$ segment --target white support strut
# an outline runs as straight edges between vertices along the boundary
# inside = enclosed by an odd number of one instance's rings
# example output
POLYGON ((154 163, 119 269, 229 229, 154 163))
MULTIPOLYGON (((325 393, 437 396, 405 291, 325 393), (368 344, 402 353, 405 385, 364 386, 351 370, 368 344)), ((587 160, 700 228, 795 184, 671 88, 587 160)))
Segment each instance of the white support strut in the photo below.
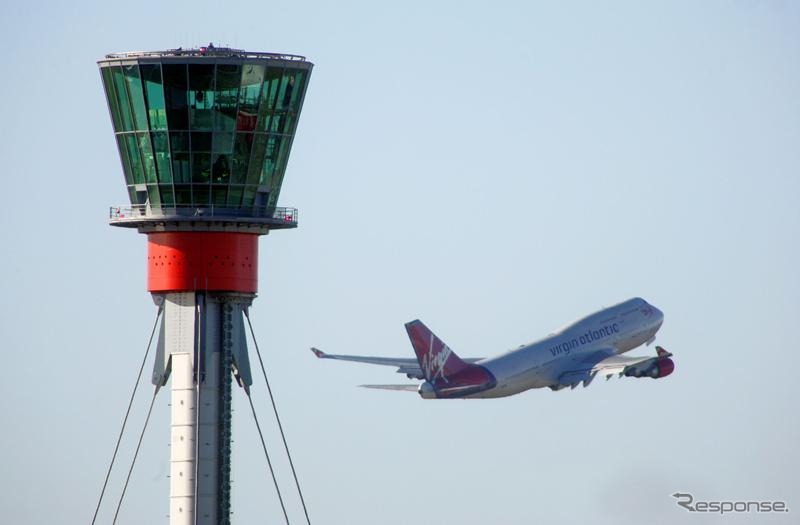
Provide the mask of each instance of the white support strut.
POLYGON ((172 382, 171 393, 170 484, 170 525, 195 525, 195 493, 196 391, 194 376, 194 369, 196 306, 194 293, 172 293, 166 295, 164 307, 164 347, 166 357, 171 363, 169 367, 172 382))
POLYGON ((247 389, 252 382, 243 327, 243 308, 250 304, 252 297, 234 294, 169 293, 159 296, 157 303, 163 301, 164 311, 153 377, 154 385, 163 386, 171 376, 170 525, 226 524, 230 522, 230 478, 231 398, 232 370, 240 385, 247 389))

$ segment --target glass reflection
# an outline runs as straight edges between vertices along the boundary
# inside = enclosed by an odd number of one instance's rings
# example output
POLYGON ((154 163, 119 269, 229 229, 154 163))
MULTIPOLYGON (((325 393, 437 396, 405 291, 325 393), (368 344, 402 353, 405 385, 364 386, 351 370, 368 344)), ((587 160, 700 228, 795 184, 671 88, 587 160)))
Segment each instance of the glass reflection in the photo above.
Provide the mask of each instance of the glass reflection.
POLYGON ((162 69, 163 73, 163 81, 168 127, 172 130, 188 130, 188 85, 186 68, 186 64, 164 64, 162 69))
POLYGON ((102 66, 101 71, 125 178, 134 204, 244 207, 276 205, 308 76, 306 71, 283 65, 206 63, 179 64, 164 62, 102 66))
POLYGON ((167 129, 166 105, 162 83, 161 68, 160 64, 144 64, 140 66, 141 77, 144 84, 144 90, 145 100, 150 127, 151 130, 162 130, 167 129))
POLYGON ((214 105, 215 101, 214 82, 214 74, 215 66, 210 64, 189 64, 189 90, 188 94, 190 121, 190 129, 211 131, 214 119, 214 105))

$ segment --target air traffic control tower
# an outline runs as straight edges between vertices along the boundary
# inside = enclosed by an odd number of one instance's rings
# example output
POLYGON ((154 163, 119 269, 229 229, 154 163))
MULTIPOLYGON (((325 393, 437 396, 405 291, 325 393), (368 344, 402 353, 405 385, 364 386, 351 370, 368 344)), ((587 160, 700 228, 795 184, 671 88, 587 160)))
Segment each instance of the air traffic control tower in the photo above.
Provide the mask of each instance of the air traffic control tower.
POLYGON ((111 207, 109 223, 114 226, 135 229, 147 236, 147 287, 162 315, 152 382, 159 388, 171 380, 170 524, 229 523, 232 376, 246 391, 252 382, 243 320, 257 291, 258 237, 277 229, 296 228, 298 219, 297 209, 278 207, 278 199, 313 64, 300 56, 211 47, 111 54, 98 62, 112 120, 130 205, 111 207))

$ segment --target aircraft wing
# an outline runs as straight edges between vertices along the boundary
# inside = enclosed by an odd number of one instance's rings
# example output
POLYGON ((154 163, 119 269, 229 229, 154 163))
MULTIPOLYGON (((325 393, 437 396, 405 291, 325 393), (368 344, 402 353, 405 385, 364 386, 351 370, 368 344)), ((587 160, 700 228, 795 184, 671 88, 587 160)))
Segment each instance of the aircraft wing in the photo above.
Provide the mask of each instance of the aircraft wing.
POLYGON ((666 358, 672 355, 659 347, 659 356, 630 356, 616 355, 612 349, 603 349, 592 353, 577 363, 574 368, 563 372, 559 378, 559 384, 573 388, 582 382, 587 387, 597 375, 603 375, 608 379, 614 375, 622 375, 633 367, 666 358))
MULTIPOLYGON (((311 350, 318 358, 325 359, 331 359, 356 362, 371 364, 397 367, 397 372, 405 374, 411 378, 424 379, 424 375, 416 358, 396 358, 365 356, 343 355, 336 355, 328 354, 312 346, 311 350)), ((463 360, 467 362, 473 363, 481 360, 483 358, 472 358, 463 360)), ((417 386, 414 386, 415 391, 417 386)))
POLYGON ((327 354, 316 348, 312 347, 311 350, 318 358, 325 359, 331 359, 356 362, 388 366, 393 366, 398 368, 397 372, 407 374, 412 377, 423 379, 422 371, 416 358, 394 358, 380 357, 327 354))
POLYGON ((651 356, 632 356, 612 355, 596 363, 591 370, 594 372, 600 372, 607 377, 622 373, 629 367, 655 358, 651 356))

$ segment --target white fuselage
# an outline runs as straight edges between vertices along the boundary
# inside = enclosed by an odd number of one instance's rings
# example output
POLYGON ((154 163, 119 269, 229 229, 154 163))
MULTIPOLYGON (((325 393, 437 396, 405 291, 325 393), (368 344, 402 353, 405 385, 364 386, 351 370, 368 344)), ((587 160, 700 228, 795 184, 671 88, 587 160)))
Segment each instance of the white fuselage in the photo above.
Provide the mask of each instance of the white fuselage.
POLYGON ((468 396, 475 398, 487 398, 510 396, 529 389, 554 386, 559 383, 559 379, 565 371, 573 369, 590 354, 599 351, 607 351, 614 354, 621 354, 652 340, 663 322, 663 313, 640 298, 634 298, 580 319, 541 340, 525 345, 495 357, 485 359, 475 363, 491 371, 497 382, 496 387, 468 396))

